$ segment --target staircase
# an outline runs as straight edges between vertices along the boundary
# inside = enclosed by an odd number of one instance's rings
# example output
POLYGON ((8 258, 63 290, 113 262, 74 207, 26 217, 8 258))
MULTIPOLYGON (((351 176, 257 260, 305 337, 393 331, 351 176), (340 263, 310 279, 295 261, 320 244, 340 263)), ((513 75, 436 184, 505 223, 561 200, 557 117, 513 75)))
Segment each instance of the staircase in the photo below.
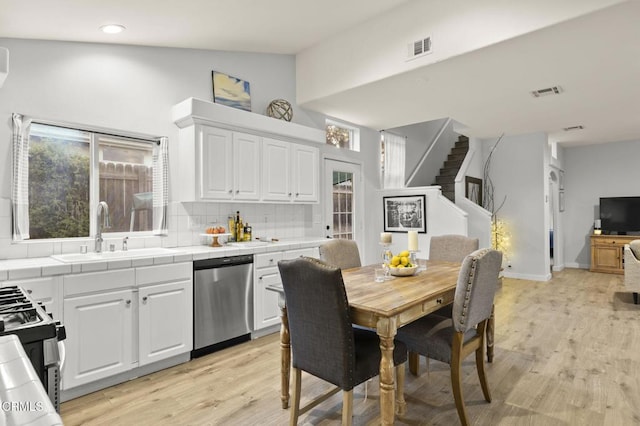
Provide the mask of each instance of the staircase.
POLYGON ((438 176, 437 175, 435 184, 441 186, 442 194, 451 201, 455 203, 455 179, 469 149, 469 138, 461 134, 455 144, 443 165, 438 176))

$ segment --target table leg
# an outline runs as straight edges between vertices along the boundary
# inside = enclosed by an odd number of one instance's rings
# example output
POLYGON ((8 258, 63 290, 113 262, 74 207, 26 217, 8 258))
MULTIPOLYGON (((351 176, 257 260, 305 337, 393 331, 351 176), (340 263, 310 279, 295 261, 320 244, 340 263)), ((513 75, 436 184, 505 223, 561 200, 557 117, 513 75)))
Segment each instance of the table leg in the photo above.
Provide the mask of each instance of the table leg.
POLYGON ((495 305, 493 305, 491 315, 487 322, 486 337, 487 355, 487 359, 489 363, 493 362, 494 354, 494 335, 495 321, 495 317, 494 313, 495 305))
MULTIPOLYGON (((379 381, 380 383, 380 398, 381 424, 386 425, 390 425, 394 424, 395 408, 395 389, 393 357, 394 343, 394 337, 397 331, 395 319, 379 319, 377 326, 377 333, 380 339, 381 356, 379 381)), ((404 394, 399 392, 398 395, 398 411, 404 413, 406 409, 406 404, 404 400, 404 394)))
POLYGON ((291 362, 290 339, 287 310, 283 303, 280 304, 281 314, 280 345, 281 347, 281 394, 282 408, 284 409, 288 408, 290 395, 289 393, 290 383, 290 368, 291 362))

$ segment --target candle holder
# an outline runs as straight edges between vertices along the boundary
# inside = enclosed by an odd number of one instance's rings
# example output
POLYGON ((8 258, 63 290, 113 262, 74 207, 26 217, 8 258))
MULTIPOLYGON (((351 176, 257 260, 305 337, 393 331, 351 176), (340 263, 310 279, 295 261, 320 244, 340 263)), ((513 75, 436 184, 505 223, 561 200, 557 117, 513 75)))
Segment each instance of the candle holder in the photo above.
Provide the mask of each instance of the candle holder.
POLYGON ((391 280, 395 278, 390 275, 390 270, 391 254, 388 248, 391 244, 386 242, 382 242, 378 243, 382 246, 382 254, 384 274, 384 280, 391 280))

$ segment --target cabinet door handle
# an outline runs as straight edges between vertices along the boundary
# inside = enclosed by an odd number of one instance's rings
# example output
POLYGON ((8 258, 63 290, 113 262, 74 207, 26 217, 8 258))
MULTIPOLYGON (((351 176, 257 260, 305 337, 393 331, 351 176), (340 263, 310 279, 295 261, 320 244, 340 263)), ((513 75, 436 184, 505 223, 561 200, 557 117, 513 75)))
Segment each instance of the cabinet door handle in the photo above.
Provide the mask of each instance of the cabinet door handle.
POLYGON ((130 305, 131 304, 131 300, 126 300, 125 304, 126 302, 126 305, 130 305))
POLYGON ((291 197, 292 195, 291 191, 289 194, 288 192, 288 196, 291 197))
POLYGON ((147 296, 144 296, 142 299, 143 302, 146 302, 148 298, 147 296))
POLYGON ((26 290, 28 294, 32 294, 32 290, 30 289, 28 289, 26 290))
POLYGON ((299 197, 299 193, 297 193, 295 194, 296 198, 299 197))
POLYGON ((230 189, 228 192, 230 194, 234 193, 232 192, 234 191, 230 189))
POLYGON ((436 301, 437 304, 442 304, 443 302, 444 301, 440 298, 439 297, 436 301))
POLYGON ((237 193, 235 194, 239 194, 239 190, 234 191, 237 193))

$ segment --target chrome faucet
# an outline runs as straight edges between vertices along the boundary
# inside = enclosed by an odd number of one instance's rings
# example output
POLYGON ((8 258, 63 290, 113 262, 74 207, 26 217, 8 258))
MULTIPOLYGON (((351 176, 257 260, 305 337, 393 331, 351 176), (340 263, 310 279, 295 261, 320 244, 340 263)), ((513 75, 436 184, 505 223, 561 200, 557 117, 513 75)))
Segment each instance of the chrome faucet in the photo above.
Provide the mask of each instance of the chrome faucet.
POLYGON ((98 204, 97 211, 97 230, 95 240, 95 253, 102 253, 102 246, 103 242, 102 233, 103 229, 110 228, 111 226, 109 216, 109 211, 107 203, 102 201, 98 204))

